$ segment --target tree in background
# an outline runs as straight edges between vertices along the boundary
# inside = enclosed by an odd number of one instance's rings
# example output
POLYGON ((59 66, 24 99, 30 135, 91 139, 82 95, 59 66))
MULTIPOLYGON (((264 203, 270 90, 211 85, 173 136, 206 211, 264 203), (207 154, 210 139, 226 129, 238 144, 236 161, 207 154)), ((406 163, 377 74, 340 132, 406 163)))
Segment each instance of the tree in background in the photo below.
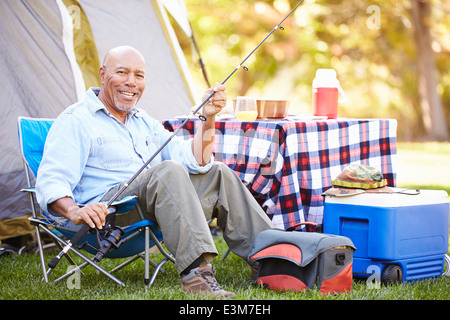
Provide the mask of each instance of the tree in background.
MULTIPOLYGON (((311 113, 311 85, 317 68, 331 68, 336 70, 349 102, 340 106, 339 115, 345 117, 383 117, 396 118, 399 124, 398 131, 399 140, 447 140, 450 115, 450 40, 449 1, 401 0, 348 1, 338 0, 306 0, 284 24, 285 31, 277 30, 269 39, 246 63, 249 71, 240 70, 227 83, 229 98, 241 95, 289 99, 291 103, 290 113, 311 113)), ((248 1, 232 0, 185 0, 194 32, 211 82, 222 81, 250 51, 259 43, 297 2, 285 0, 248 1)), ((195 62, 197 58, 189 40, 180 38, 185 54, 195 62)), ((206 85, 197 65, 192 62, 192 70, 199 84, 206 85)))
POLYGON ((420 98, 420 103, 425 130, 425 132, 430 140, 446 141, 448 138, 448 131, 441 100, 437 90, 438 87, 436 73, 437 73, 434 53, 432 47, 433 40, 429 30, 432 26, 431 5, 429 1, 417 0, 411 0, 411 16, 414 27, 414 34, 417 56, 417 63, 418 83, 420 98))

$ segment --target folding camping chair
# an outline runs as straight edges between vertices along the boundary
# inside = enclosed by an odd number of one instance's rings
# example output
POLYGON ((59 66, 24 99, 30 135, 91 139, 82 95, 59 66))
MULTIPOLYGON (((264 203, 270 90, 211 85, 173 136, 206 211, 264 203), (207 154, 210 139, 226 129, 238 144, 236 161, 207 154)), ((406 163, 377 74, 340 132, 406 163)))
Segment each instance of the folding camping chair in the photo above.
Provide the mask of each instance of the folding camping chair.
POLYGON ((162 267, 168 261, 175 262, 174 258, 162 247, 162 234, 151 220, 145 219, 135 196, 125 198, 120 201, 115 201, 110 207, 115 209, 115 214, 125 214, 134 208, 136 208, 142 220, 127 227, 111 229, 109 233, 101 237, 97 234, 88 233, 78 242, 79 246, 75 248, 76 243, 70 246, 66 238, 71 240, 78 231, 61 227, 48 215, 39 209, 39 214, 35 203, 34 190, 32 186, 32 174, 37 177, 38 168, 42 158, 45 141, 49 130, 55 120, 18 117, 18 129, 20 148, 23 159, 28 188, 20 190, 29 193, 32 215, 29 219, 31 224, 35 226, 36 235, 43 275, 43 281, 48 282, 48 277, 56 264, 54 258, 49 264, 49 269, 47 270, 44 257, 44 253, 40 235, 40 229, 47 233, 62 251, 67 248, 69 252, 63 254, 71 264, 75 264, 73 260, 67 253, 72 252, 85 261, 78 268, 74 269, 54 281, 57 282, 67 278, 85 266, 90 265, 118 284, 125 287, 124 283, 115 277, 111 273, 123 267, 140 258, 144 260, 145 265, 144 278, 145 283, 151 286, 162 267), (129 258, 128 260, 109 272, 102 268, 97 262, 104 257, 109 258, 129 258), (150 249, 155 245, 164 257, 157 265, 149 259, 150 249), (90 259, 80 251, 82 249, 96 256, 90 259), (155 269, 150 279, 149 267, 150 263, 155 269), (102 250, 108 244, 112 250, 102 250), (123 236, 118 237, 119 233, 123 236))

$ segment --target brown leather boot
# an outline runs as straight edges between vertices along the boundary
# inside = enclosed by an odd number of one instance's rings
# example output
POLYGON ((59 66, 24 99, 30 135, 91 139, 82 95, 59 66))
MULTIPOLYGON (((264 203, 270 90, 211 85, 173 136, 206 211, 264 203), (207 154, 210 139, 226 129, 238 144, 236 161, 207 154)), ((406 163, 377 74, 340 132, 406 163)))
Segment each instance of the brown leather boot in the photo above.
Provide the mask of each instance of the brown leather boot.
POLYGON ((182 277, 181 280, 182 285, 181 286, 183 291, 187 293, 197 293, 201 295, 209 295, 215 298, 223 298, 227 299, 232 298, 236 295, 234 293, 224 290, 217 282, 214 276, 215 274, 215 269, 210 265, 206 263, 201 263, 199 267, 192 269, 188 275, 182 277))

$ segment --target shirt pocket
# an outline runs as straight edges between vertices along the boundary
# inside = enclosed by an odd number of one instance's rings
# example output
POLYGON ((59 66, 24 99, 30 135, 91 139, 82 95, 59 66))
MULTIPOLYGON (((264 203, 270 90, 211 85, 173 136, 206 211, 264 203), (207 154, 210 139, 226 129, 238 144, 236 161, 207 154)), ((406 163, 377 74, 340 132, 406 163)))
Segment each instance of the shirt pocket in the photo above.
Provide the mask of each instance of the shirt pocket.
MULTIPOLYGON (((148 136, 143 136, 138 138, 138 144, 139 148, 136 149, 136 152, 141 156, 143 163, 147 162, 154 155, 158 149, 159 145, 158 144, 158 138, 154 136, 146 135, 148 136)), ((161 153, 160 151, 151 162, 149 165, 151 166, 161 162, 161 153)))
POLYGON ((99 161, 100 165, 105 169, 119 169, 126 168, 130 166, 133 160, 131 155, 134 150, 129 148, 124 140, 119 137, 99 137, 97 138, 99 161))

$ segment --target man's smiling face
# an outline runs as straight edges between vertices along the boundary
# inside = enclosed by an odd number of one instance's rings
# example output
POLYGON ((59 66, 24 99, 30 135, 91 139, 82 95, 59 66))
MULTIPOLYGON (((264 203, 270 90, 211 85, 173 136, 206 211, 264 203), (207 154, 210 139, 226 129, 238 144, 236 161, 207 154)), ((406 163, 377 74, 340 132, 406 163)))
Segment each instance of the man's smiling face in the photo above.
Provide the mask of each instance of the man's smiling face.
POLYGON ((99 98, 104 104, 107 109, 114 115, 118 114, 125 115, 135 106, 141 97, 145 87, 145 62, 141 55, 136 51, 126 47, 122 47, 109 53, 105 59, 104 63, 99 72, 101 84, 99 98))

